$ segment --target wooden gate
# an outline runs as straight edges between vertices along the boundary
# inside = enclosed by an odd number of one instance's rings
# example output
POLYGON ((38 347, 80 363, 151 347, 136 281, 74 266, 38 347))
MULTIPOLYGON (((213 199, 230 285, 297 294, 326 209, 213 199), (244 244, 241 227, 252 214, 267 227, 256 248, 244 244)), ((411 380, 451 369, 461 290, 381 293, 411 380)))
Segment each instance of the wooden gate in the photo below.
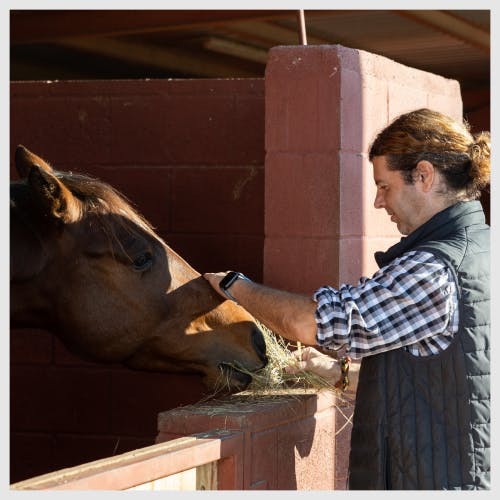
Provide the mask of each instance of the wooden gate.
POLYGON ((243 447, 242 433, 219 430, 181 438, 125 453, 119 456, 106 458, 36 477, 11 485, 12 490, 191 490, 242 489, 242 463, 241 456, 243 447))

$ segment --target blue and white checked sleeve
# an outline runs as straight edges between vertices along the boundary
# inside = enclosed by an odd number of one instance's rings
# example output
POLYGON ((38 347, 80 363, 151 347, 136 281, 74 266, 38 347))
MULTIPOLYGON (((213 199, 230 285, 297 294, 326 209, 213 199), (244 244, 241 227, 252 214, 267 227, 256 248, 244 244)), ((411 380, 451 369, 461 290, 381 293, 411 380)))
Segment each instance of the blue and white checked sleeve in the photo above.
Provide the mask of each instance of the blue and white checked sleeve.
POLYGON ((357 286, 343 284, 338 290, 328 286, 322 287, 315 292, 313 298, 317 302, 316 315, 318 344, 326 348, 337 349, 347 344, 347 353, 354 358, 358 358, 405 346, 408 351, 417 356, 437 354, 447 348, 458 328, 457 290, 453 277, 443 262, 428 252, 410 251, 375 273, 372 278, 361 278, 357 286))

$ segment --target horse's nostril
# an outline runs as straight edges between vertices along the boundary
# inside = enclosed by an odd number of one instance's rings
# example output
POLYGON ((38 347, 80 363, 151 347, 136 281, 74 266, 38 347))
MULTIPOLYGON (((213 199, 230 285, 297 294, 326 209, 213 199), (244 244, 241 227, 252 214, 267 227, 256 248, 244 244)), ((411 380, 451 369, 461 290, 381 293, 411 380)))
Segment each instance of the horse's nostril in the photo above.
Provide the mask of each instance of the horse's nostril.
POLYGON ((265 340, 261 330, 255 327, 251 337, 253 347, 261 360, 267 364, 266 347, 265 340))

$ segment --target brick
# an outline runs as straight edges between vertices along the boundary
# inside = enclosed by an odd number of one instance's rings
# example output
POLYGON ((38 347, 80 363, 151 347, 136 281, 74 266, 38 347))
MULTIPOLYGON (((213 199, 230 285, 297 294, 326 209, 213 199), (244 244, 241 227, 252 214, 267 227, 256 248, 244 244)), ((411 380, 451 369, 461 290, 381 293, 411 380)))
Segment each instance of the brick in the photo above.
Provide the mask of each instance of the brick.
POLYGON ((425 88, 417 88, 405 85, 404 80, 400 83, 390 82, 388 84, 388 104, 388 115, 389 121, 391 121, 401 114, 421 108, 427 107, 427 93, 425 88))
POLYGON ((361 71, 357 71, 341 68, 340 74, 341 82, 341 97, 338 104, 341 110, 340 147, 343 152, 352 151, 358 152, 362 151, 363 135, 364 128, 363 117, 364 96, 362 89, 362 78, 361 71))
POLYGON ((281 427, 278 431, 279 448, 278 459, 278 470, 294 470, 295 474, 278 474, 278 489, 314 490, 319 489, 335 489, 335 423, 333 409, 329 411, 316 413, 315 415, 291 425, 281 427))
MULTIPOLYGON (((463 116, 463 109, 460 92, 460 89, 457 85, 457 89, 450 88, 449 93, 429 93, 428 98, 427 107, 441 112, 450 116, 456 120, 462 120, 463 116)), ((485 129, 489 130, 489 126, 485 129)))
POLYGON ((250 490, 259 489, 277 489, 278 483, 278 478, 287 468, 277 469, 278 463, 278 458, 284 451, 278 448, 278 435, 276 429, 259 432, 251 433, 251 445, 250 456, 251 464, 249 468, 250 477, 246 480, 250 482, 245 486, 250 490))
POLYGON ((11 374, 11 430, 16 431, 56 431, 60 432, 69 431, 83 433, 108 432, 110 427, 109 414, 110 387, 109 375, 105 370, 99 371, 84 369, 64 369, 44 368, 40 366, 18 366, 11 374))
POLYGON ((103 162, 108 161, 110 149, 110 135, 108 99, 99 97, 90 97, 74 98, 54 96, 46 99, 31 97, 20 97, 15 100, 11 112, 11 146, 13 151, 17 144, 22 144, 60 169, 70 169, 77 158, 80 164, 103 162), (42 127, 40 120, 51 125, 42 127))
POLYGON ((268 154, 266 161, 266 214, 265 231, 267 237, 313 237, 317 238, 336 237, 338 230, 338 204, 339 192, 338 159, 336 155, 309 154, 305 155, 291 154, 268 154))
POLYGON ((183 233, 218 233, 241 234, 259 234, 262 230, 264 189, 263 191, 264 173, 262 168, 250 167, 214 168, 196 168, 176 169, 173 174, 172 183, 171 215, 173 231, 183 233))
POLYGON ((346 419, 352 418, 354 409, 353 405, 345 406, 341 409, 336 409, 335 416, 336 439, 335 440, 335 462, 336 466, 335 475, 335 490, 347 490, 349 454, 350 452, 350 443, 352 427, 352 423, 348 423, 346 419))
POLYGON ((159 412, 174 408, 182 404, 191 404, 198 401, 204 396, 206 389, 202 383, 201 377, 196 375, 182 375, 162 373, 149 373, 123 369, 114 371, 112 375, 111 396, 111 428, 113 433, 118 435, 141 436, 155 436, 157 427, 157 416, 159 412))
POLYGON ((360 277, 363 276, 370 277, 379 269, 374 258, 375 251, 384 251, 399 241, 401 237, 392 237, 394 238, 364 237, 359 238, 357 237, 342 239, 339 244, 340 261, 343 262, 340 272, 339 279, 340 283, 357 284, 360 277))
POLYGON ((163 112, 167 119, 162 139, 164 143, 168 145, 172 163, 188 165, 197 164, 223 164, 228 165, 244 163, 249 163, 248 150, 246 155, 232 149, 231 145, 240 135, 245 133, 245 124, 238 121, 236 101, 234 96, 226 95, 209 98, 203 94, 198 96, 177 97, 168 101, 168 106, 163 112), (233 116, 231 120, 226 119, 233 116))
POLYGON ((53 337, 51 333, 45 330, 31 329, 12 329, 10 333, 10 364, 49 364, 52 362, 53 342, 53 337))
POLYGON ((245 165, 255 165, 259 166, 264 164, 265 156, 264 144, 265 132, 264 128, 265 124, 264 115, 264 111, 265 103, 263 95, 260 93, 254 95, 249 93, 235 96, 235 114, 231 118, 232 125, 236 128, 231 138, 231 142, 223 145, 223 148, 234 157, 234 163, 245 165))
POLYGON ((338 278, 339 254, 337 238, 290 238, 270 237, 265 239, 264 254, 264 281, 267 285, 278 288, 282 288, 292 292, 309 294, 321 286, 336 283, 338 278))
POLYGON ((337 56, 334 50, 311 46, 306 48, 277 47, 270 50, 269 61, 266 70, 266 151, 309 152, 334 152, 339 146, 339 109, 338 104, 340 88, 337 56))
MULTIPOLYGON (((352 151, 356 153, 368 154, 369 149, 377 133, 387 125, 388 121, 388 85, 386 80, 381 80, 362 73, 361 99, 362 113, 359 118, 359 123, 352 119, 352 115, 350 109, 342 103, 342 112, 343 122, 342 133, 343 141, 349 133, 351 137, 352 151)), ((342 87, 343 92, 350 92, 350 85, 347 84, 342 87)), ((342 151, 346 152, 350 147, 342 145, 342 151)))
POLYGON ((316 76, 324 74, 334 76, 335 72, 339 65, 339 53, 340 45, 315 45, 303 46, 298 45, 294 46, 276 46, 270 49, 265 73, 267 86, 268 81, 280 79, 286 80, 299 79, 306 75, 312 75, 316 76))
POLYGON ((256 95, 262 97, 264 96, 264 79, 258 78, 247 78, 243 79, 168 79, 168 91, 169 95, 197 95, 204 94, 208 96, 235 95, 239 96, 244 95, 256 95))
POLYGON ((367 197, 364 187, 365 183, 363 179, 369 175, 367 162, 363 161, 362 155, 357 154, 340 152, 340 178, 339 185, 343 187, 338 192, 339 199, 339 232, 342 237, 357 235, 361 235, 363 231, 363 217, 366 209, 365 205, 367 197))
POLYGON ((165 131, 170 122, 166 97, 162 95, 129 95, 123 96, 119 94, 112 97, 110 105, 111 139, 111 153, 110 160, 113 164, 140 165, 169 164, 172 160, 172 155, 168 143, 165 139, 165 131))
POLYGON ((222 270, 235 269, 247 275, 256 281, 261 282, 263 274, 262 263, 264 240, 264 235, 250 236, 246 235, 206 234, 169 234, 164 236, 166 242, 192 266, 200 273, 222 270))
POLYGON ((50 434, 10 432, 10 475, 9 482, 12 483, 20 481, 55 470, 53 448, 53 439, 50 434))

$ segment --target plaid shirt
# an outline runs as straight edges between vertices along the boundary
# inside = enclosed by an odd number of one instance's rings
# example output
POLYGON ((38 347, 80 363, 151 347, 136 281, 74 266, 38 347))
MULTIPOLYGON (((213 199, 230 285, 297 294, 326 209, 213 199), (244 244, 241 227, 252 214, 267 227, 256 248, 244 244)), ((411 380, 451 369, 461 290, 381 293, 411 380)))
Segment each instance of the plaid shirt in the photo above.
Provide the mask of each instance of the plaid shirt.
POLYGON ((450 272, 443 262, 428 252, 410 251, 383 267, 370 278, 361 278, 357 286, 343 284, 338 290, 328 286, 322 287, 315 292, 313 297, 317 304, 316 315, 318 344, 328 349, 338 349, 346 344, 350 357, 359 358, 402 347, 415 356, 425 356, 439 353, 448 347, 458 329, 458 300, 455 282, 450 272))

